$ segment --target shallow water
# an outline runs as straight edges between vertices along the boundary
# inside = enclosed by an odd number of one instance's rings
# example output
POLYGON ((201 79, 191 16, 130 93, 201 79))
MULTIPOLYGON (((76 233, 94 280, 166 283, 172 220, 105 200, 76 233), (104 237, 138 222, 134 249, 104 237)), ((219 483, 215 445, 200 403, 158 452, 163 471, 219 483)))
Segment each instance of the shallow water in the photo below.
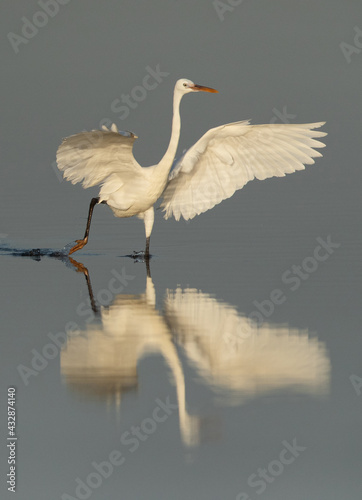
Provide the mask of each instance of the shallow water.
MULTIPOLYGON (((361 237, 341 225, 325 233, 298 229, 298 238, 293 236, 294 223, 288 216, 271 218, 266 229, 264 214, 254 214, 250 222, 227 216, 220 211, 201 225, 157 222, 149 277, 144 263, 122 256, 133 249, 132 238, 140 228, 137 223, 122 228, 122 221, 112 219, 112 232, 101 238, 98 231, 106 231, 98 217, 88 247, 68 258, 60 258, 56 249, 45 249, 32 256, 18 256, 30 250, 3 242, 0 264, 8 285, 1 289, 2 319, 4 338, 3 383, 16 386, 19 434, 18 451, 26 468, 21 468, 21 482, 35 498, 39 476, 44 477, 41 488, 44 497, 57 498, 66 493, 72 497, 109 498, 121 492, 122 498, 254 498, 268 488, 268 498, 278 498, 293 490, 293 498, 337 498, 347 487, 353 499, 359 488, 358 445, 361 402, 358 389, 360 370, 360 286, 361 266, 357 248, 361 248, 361 237), (227 252, 222 238, 214 238, 214 226, 228 237, 227 252), (119 239, 117 230, 130 233, 118 252, 119 239), (46 460, 50 450, 56 450, 55 460, 46 460), (334 469, 340 472, 334 479, 330 474, 334 469)), ((309 226, 308 211, 299 224, 309 226)))

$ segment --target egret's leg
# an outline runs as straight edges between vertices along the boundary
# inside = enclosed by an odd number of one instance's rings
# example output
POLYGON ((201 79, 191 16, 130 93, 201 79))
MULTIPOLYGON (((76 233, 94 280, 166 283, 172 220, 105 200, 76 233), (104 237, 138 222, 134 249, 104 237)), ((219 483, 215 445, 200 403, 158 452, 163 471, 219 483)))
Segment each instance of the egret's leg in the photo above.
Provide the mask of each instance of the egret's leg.
POLYGON ((146 238, 145 259, 149 259, 150 255, 149 252, 150 240, 150 236, 152 231, 154 220, 154 210, 152 206, 151 208, 147 210, 144 214, 144 221, 146 238))
POLYGON ((79 250, 85 246, 87 244, 88 240, 89 233, 92 216, 94 208, 94 207, 98 202, 99 204, 99 198, 92 198, 91 202, 90 203, 87 222, 84 238, 80 240, 76 240, 76 245, 72 247, 70 251, 69 250, 69 255, 79 250))
POLYGON ((150 264, 150 260, 149 257, 147 258, 145 258, 146 269, 147 273, 147 277, 151 278, 150 264))
POLYGON ((145 256, 147 258, 149 258, 149 249, 150 241, 150 237, 147 237, 146 240, 145 256))

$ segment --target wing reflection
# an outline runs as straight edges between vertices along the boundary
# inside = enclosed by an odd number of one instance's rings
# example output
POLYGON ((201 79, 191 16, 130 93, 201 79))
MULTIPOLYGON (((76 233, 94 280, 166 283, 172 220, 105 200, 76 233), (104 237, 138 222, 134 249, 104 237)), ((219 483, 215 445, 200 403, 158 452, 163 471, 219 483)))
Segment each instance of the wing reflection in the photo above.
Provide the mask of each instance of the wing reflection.
POLYGON ((329 390, 330 363, 324 344, 309 335, 307 330, 292 329, 285 325, 277 325, 265 322, 259 327, 247 317, 240 314, 233 307, 195 289, 178 290, 168 292, 165 302, 166 312, 178 343, 182 345, 188 357, 192 362, 200 376, 229 404, 238 403, 245 398, 273 391, 287 389, 300 393, 322 395, 329 390))
MULTIPOLYGON (((61 353, 61 371, 67 383, 72 387, 83 392, 100 395, 110 402, 114 400, 119 408, 122 393, 136 388, 138 383, 137 364, 141 358, 152 352, 161 354, 170 368, 176 387, 181 437, 187 446, 199 443, 201 426, 204 422, 200 417, 189 415, 186 406, 185 383, 183 368, 175 345, 176 341, 183 349, 204 383, 212 387, 224 404, 241 403, 245 398, 287 389, 292 392, 321 395, 328 391, 330 371, 330 363, 324 345, 306 331, 265 323, 258 328, 231 306, 195 289, 184 289, 168 290, 165 298, 163 315, 156 309, 155 287, 148 271, 145 293, 138 295, 118 294, 110 306, 99 308, 99 321, 89 324, 85 330, 70 335, 61 353)), ((83 265, 73 262, 86 276, 92 307, 96 309, 88 272, 83 265)))

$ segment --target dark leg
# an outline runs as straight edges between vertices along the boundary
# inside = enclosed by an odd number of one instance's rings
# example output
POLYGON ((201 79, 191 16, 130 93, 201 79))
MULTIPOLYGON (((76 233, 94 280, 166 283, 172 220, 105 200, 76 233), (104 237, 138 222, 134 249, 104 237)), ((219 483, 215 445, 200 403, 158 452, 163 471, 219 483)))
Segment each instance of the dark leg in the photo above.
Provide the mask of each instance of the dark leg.
POLYGON ((69 257, 70 262, 71 262, 78 272, 82 272, 84 275, 86 279, 87 286, 91 305, 93 312, 97 315, 99 312, 96 305, 93 292, 89 274, 88 269, 82 264, 74 260, 73 258, 69 257))
POLYGON ((85 246, 87 244, 88 240, 89 233, 92 216, 94 207, 98 202, 99 204, 99 198, 92 198, 91 202, 90 203, 88 216, 86 228, 84 238, 81 240, 76 240, 76 245, 69 250, 69 255, 79 250, 85 246))
POLYGON ((149 258, 146 258, 145 261, 147 274, 148 275, 146 276, 151 278, 150 263, 150 262, 149 258))
POLYGON ((150 238, 151 237, 147 237, 146 240, 145 259, 146 258, 148 260, 150 256, 149 252, 150 238))

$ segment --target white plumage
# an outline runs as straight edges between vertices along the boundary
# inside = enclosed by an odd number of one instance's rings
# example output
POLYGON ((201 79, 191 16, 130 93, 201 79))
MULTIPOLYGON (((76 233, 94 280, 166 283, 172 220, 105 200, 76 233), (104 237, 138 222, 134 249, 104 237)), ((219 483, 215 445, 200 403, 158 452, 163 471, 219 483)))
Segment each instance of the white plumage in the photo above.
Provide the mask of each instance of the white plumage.
POLYGON ((220 126, 210 130, 193 146, 189 149, 170 174, 168 184, 163 196, 163 205, 166 219, 172 215, 178 220, 182 217, 187 220, 210 209, 223 200, 232 196, 236 190, 241 189, 246 183, 255 178, 261 180, 275 176, 279 177, 305 168, 304 164, 314 164, 313 157, 323 156, 313 148, 326 146, 315 138, 324 137, 325 133, 313 129, 322 126, 324 122, 309 124, 284 124, 250 125, 248 120, 220 126))
POLYGON ((325 123, 250 125, 248 120, 227 124, 209 130, 188 150, 171 171, 178 144, 181 127, 179 109, 181 99, 184 94, 197 91, 218 92, 213 89, 195 84, 188 79, 177 80, 174 91, 172 131, 168 149, 159 164, 145 168, 141 167, 132 154, 133 143, 137 137, 131 133, 119 133, 115 124, 108 130, 85 132, 65 138, 57 153, 57 163, 65 178, 74 183, 82 182, 84 189, 101 183, 99 198, 94 198, 91 202, 85 236, 71 249, 70 254, 87 244, 92 211, 96 203, 106 203, 117 217, 137 216, 145 220, 146 246, 145 257, 149 258, 149 244, 154 218, 153 204, 162 196, 161 206, 164 210, 166 219, 173 215, 177 221, 182 217, 187 220, 210 209, 242 188, 247 182, 255 178, 262 180, 274 176, 280 177, 305 168, 304 165, 314 163, 313 157, 323 156, 315 149, 326 146, 318 138, 325 136, 326 132, 316 131, 325 123))
POLYGON ((142 168, 136 161, 133 156, 132 151, 133 144, 136 138, 134 134, 119 133, 114 123, 111 131, 105 128, 102 131, 96 130, 89 132, 83 132, 69 137, 64 140, 57 153, 57 160, 58 168, 64 172, 64 178, 71 181, 74 184, 81 182, 84 188, 88 188, 101 183, 113 173, 119 174, 120 178, 129 176, 142 175, 142 168))

